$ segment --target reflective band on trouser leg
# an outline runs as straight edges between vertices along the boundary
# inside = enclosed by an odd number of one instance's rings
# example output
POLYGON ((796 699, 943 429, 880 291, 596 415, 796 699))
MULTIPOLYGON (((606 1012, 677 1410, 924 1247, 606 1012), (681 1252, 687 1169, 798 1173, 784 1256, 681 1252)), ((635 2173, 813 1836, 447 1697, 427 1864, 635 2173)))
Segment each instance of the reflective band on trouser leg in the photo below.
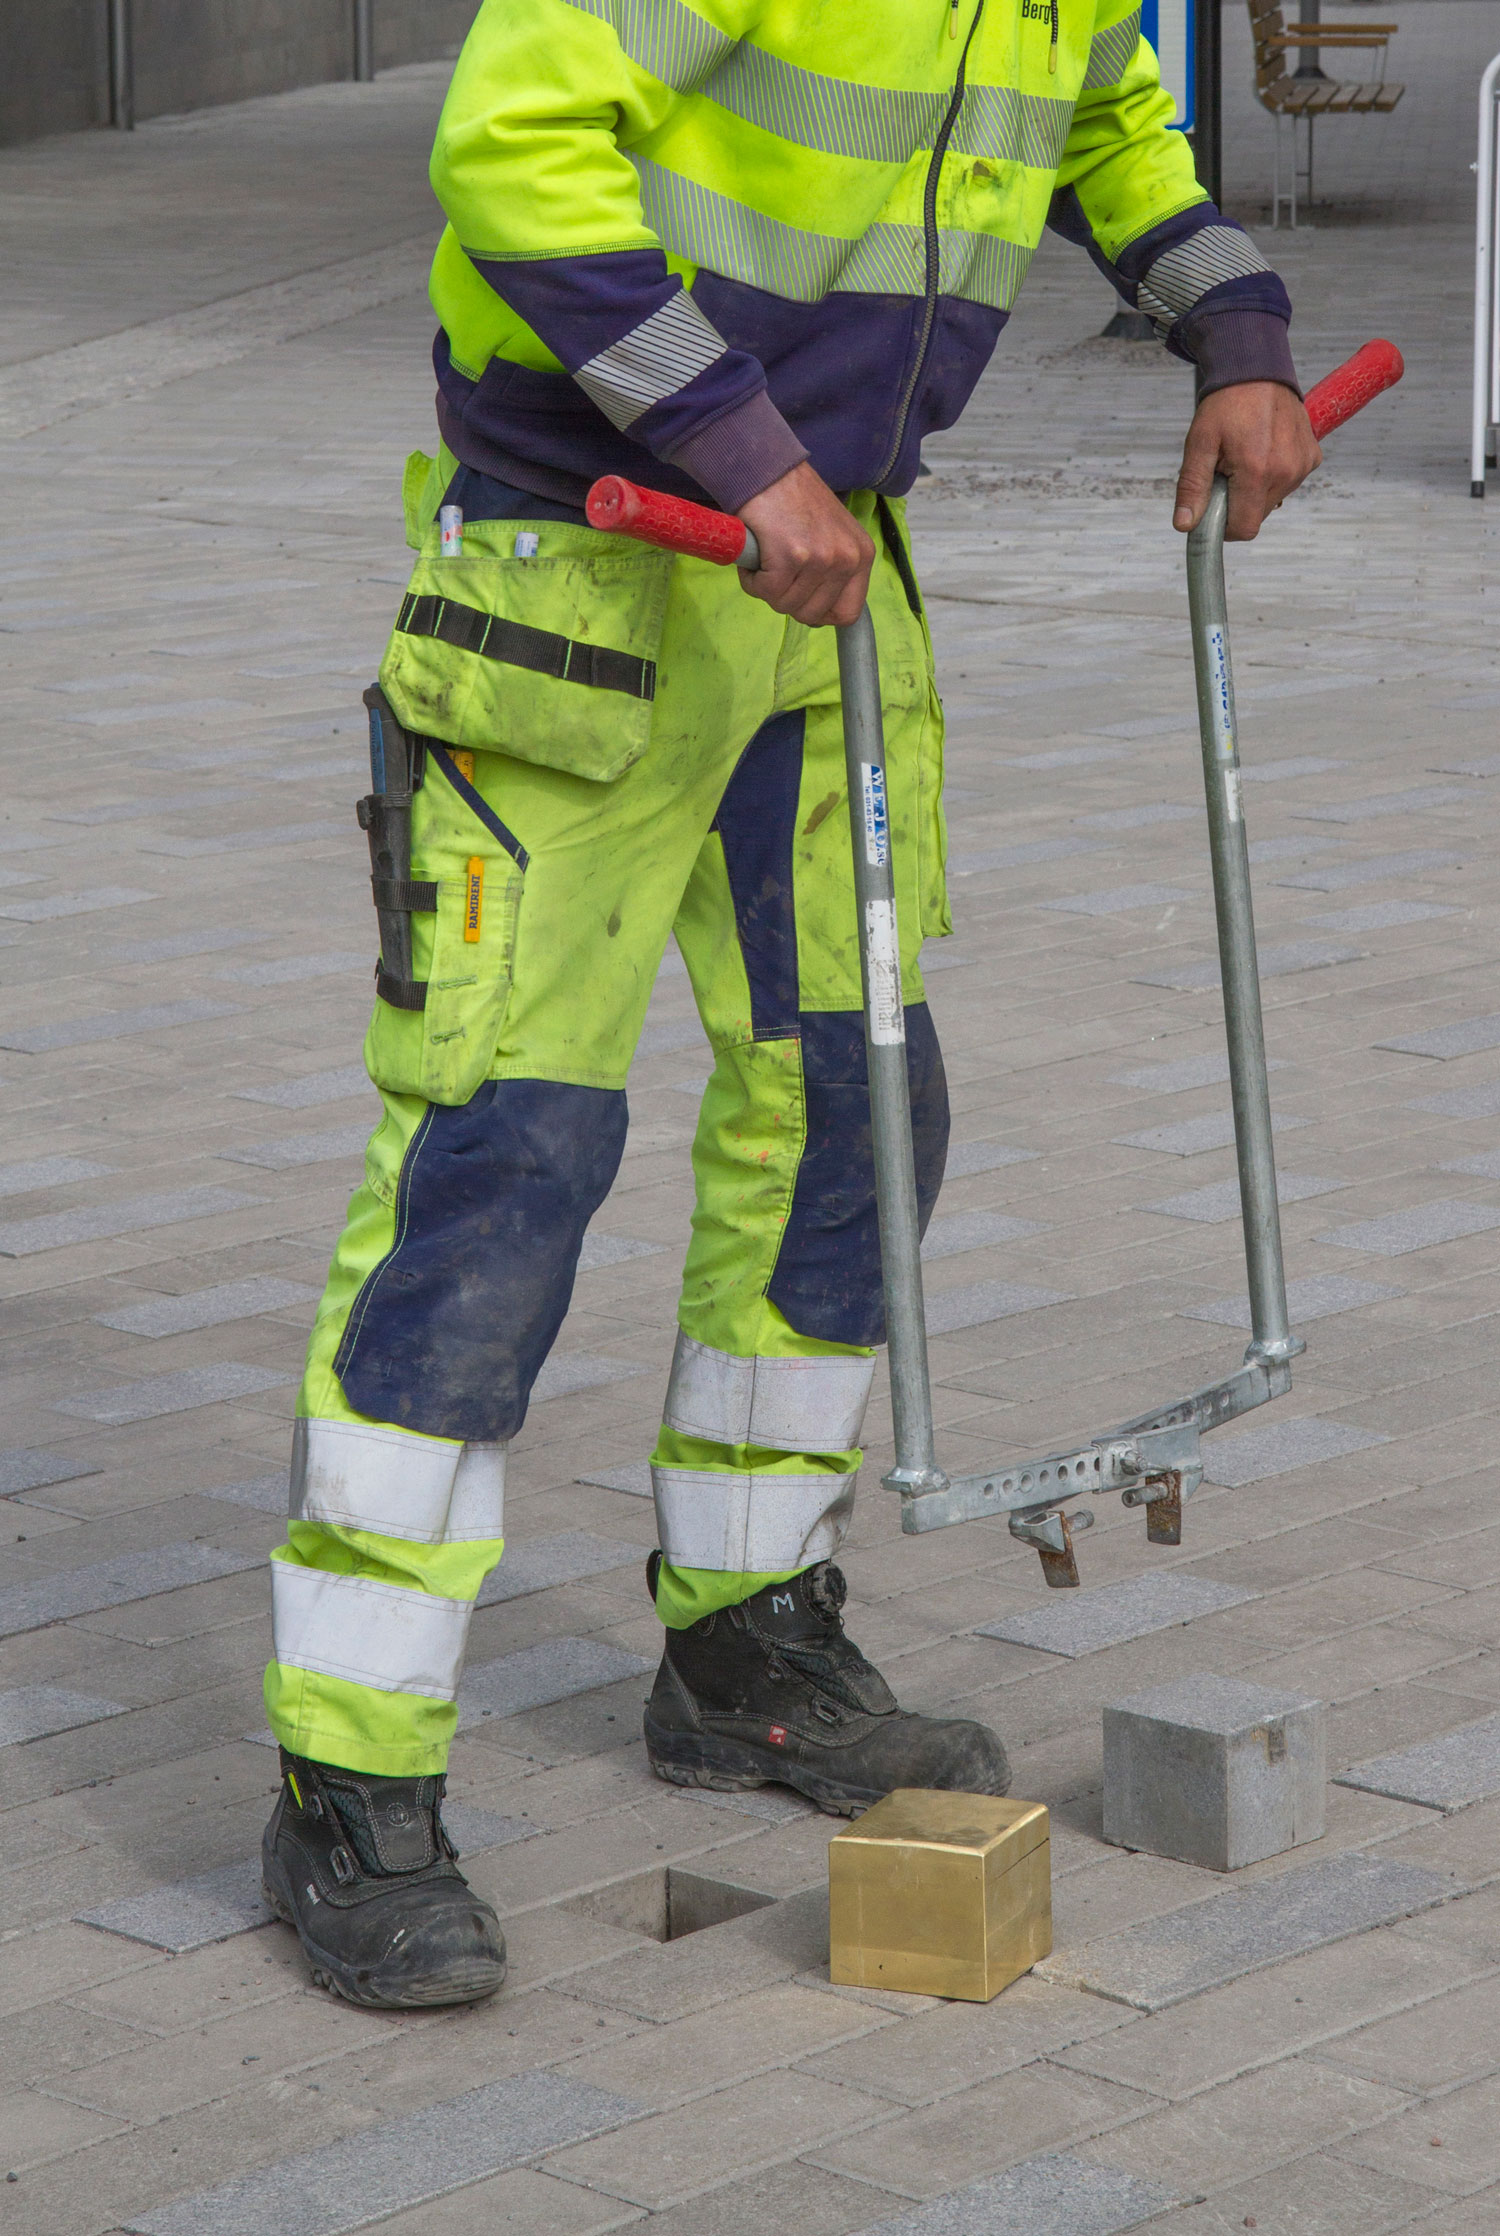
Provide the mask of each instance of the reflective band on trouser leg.
POLYGON ((301 1669, 379 1691, 417 1695, 449 1703, 455 1698, 473 1603, 272 1558, 274 1654, 283 1668, 301 1669))
POLYGON ((290 1498, 290 1516, 334 1528, 357 1529, 412 1542, 434 1544, 502 1540, 505 1445, 457 1442, 429 1437, 375 1423, 301 1418, 295 1423, 290 1498))
POLYGON ((875 1370, 874 1356, 837 1355, 740 1357, 700 1342, 679 1331, 663 1417, 669 1428, 727 1446, 757 1446, 791 1452, 843 1452, 857 1447, 875 1370))
POLYGON ((852 1511, 857 1477, 829 1472, 794 1474, 677 1468, 653 1463, 652 1476, 660 1545, 666 1561, 679 1568, 734 1572, 793 1573, 833 1555, 841 1544, 852 1511))

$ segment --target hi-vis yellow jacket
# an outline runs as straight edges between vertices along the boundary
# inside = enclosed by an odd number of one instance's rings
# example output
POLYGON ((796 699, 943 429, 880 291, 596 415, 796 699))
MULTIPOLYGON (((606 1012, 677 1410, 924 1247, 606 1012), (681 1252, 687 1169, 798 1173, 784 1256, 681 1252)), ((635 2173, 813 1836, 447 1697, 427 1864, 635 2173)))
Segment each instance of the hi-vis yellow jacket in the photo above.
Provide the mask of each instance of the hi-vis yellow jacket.
POLYGON ((449 220, 433 266, 441 419, 450 446, 469 465, 568 502, 596 472, 616 471, 734 508, 807 454, 834 488, 909 488, 924 435, 955 421, 991 353, 1046 223, 1087 247, 1127 298, 1152 314, 1168 347, 1203 367, 1208 388, 1267 376, 1293 385, 1286 292, 1245 235, 1205 198, 1130 0, 485 0, 462 54, 438 129, 431 179, 449 220))

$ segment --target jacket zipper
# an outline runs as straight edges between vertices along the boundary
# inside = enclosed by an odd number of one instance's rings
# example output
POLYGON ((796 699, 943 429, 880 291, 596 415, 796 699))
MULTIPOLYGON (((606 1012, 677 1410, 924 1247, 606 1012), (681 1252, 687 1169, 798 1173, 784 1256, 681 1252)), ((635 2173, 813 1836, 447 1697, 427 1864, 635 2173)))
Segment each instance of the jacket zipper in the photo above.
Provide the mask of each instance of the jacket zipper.
POLYGON ((894 468, 903 446, 908 418, 924 370, 936 315, 940 272, 940 247, 937 220, 937 202, 941 169, 964 96, 967 58, 982 16, 984 0, 980 0, 959 60, 953 94, 935 140, 924 189, 923 216, 925 265, 924 274, 924 316, 914 365, 900 400, 892 445, 872 485, 878 489, 894 468))

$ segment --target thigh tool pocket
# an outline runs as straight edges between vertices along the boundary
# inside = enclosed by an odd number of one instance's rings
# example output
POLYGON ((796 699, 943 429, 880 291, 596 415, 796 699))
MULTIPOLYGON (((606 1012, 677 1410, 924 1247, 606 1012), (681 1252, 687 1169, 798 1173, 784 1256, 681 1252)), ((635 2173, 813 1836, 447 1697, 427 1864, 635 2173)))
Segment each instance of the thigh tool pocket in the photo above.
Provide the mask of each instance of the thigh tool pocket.
POLYGON ((421 551, 381 669, 381 682, 397 714, 408 727, 470 750, 493 751, 596 781, 611 781, 641 757, 649 740, 659 647, 673 555, 563 522, 480 521, 463 526, 462 556, 442 556, 438 527, 430 520, 421 525, 421 551))
MULTIPOLYGON (((387 758, 385 785, 361 804, 361 820, 371 837, 372 885, 382 936, 376 1007, 365 1045, 366 1066, 377 1086, 452 1107, 468 1102, 488 1075, 511 988, 517 920, 527 860, 525 849, 485 800, 472 781, 472 754, 401 732, 384 709, 387 739, 400 744, 407 781, 403 786, 387 758)), ((383 711, 372 705, 372 731, 383 711)))

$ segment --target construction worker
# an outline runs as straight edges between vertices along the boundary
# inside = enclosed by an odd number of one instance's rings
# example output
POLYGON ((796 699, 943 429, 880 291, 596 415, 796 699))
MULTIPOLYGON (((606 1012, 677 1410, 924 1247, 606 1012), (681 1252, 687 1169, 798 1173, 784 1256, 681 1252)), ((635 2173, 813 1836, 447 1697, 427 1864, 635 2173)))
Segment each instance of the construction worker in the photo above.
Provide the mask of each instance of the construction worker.
POLYGON ((944 1071, 917 964, 923 939, 946 932, 940 705, 902 511, 926 434, 955 422, 990 356, 1045 223, 1080 245, 1200 377, 1173 521, 1193 525, 1217 469, 1231 477, 1229 535, 1245 539, 1319 460, 1292 366, 1287 294, 1244 232, 1207 201, 1128 0, 484 0, 437 129, 431 181, 449 220, 433 266, 440 448, 407 465, 406 528, 419 556, 381 672, 386 711, 370 817, 409 815, 410 857, 375 879, 382 923, 410 924, 409 966, 386 938, 365 1059, 385 1106, 316 1319, 297 1411, 289 1537, 273 1558, 274 1652, 265 1691, 285 1778, 263 1850, 268 1898, 296 1926, 320 1983, 370 2005, 475 2001, 504 1979, 499 1921, 460 1876, 439 1813, 470 1610, 501 1549, 504 1457, 567 1309, 585 1228, 611 1189, 626 1138, 626 1075, 667 939, 675 932, 715 1056, 695 1139, 696 1208, 653 1481, 660 1546, 647 1571, 666 1646, 645 1718, 647 1756, 661 1778, 728 1790, 779 1781, 846 1815, 898 1786, 1004 1792, 1005 1751, 984 1725, 906 1712, 842 1628, 839 1569, 883 1317, 834 635, 869 600, 879 646, 919 1194, 924 1221, 940 1188, 948 1130, 944 1071), (613 472, 742 516, 760 543, 754 576, 596 534, 581 509, 593 478, 613 472))

